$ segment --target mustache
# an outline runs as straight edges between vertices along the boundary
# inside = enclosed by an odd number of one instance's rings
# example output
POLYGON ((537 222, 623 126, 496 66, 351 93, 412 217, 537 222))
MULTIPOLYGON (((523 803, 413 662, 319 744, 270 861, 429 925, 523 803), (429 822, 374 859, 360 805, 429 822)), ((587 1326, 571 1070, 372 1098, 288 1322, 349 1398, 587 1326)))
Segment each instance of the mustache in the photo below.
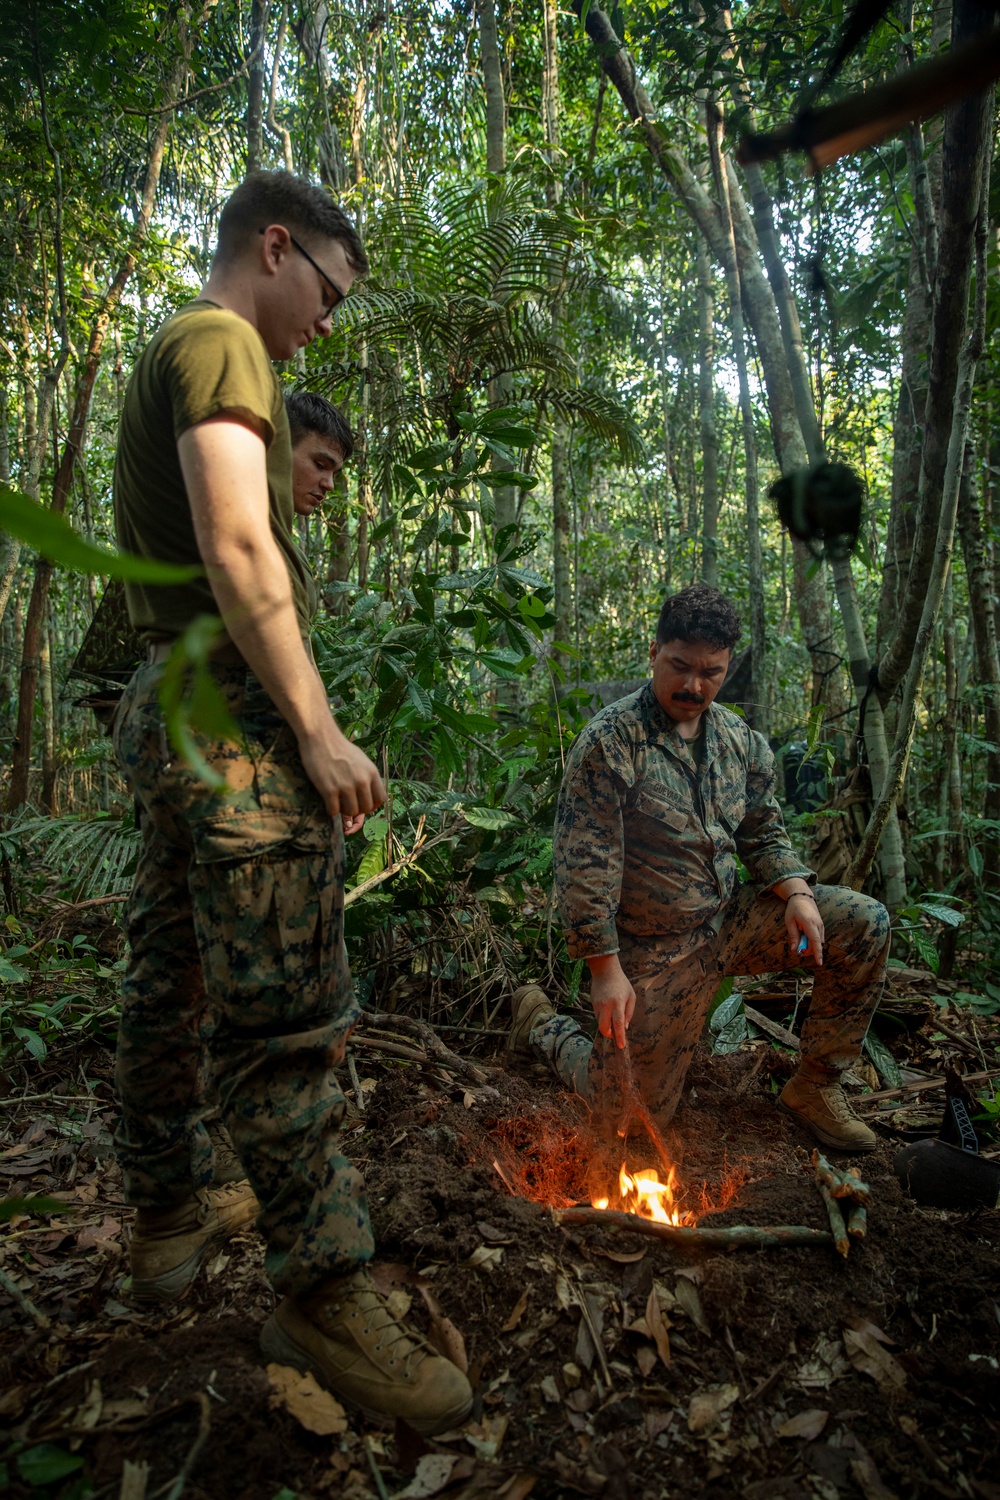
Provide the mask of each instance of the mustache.
POLYGON ((672 694, 672 701, 696 705, 703 704, 705 700, 703 695, 683 691, 672 694))

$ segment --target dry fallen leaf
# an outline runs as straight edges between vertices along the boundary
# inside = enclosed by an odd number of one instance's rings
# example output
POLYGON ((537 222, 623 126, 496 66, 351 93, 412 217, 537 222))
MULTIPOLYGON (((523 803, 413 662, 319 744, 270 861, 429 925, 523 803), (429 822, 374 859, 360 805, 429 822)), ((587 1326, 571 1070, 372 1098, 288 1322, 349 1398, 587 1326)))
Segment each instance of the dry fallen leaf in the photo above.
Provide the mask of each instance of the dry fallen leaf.
POLYGON ((688 1430, 695 1433, 706 1431, 715 1426, 725 1411, 739 1399, 739 1387, 730 1383, 719 1387, 698 1392, 691 1398, 688 1415, 688 1430))
POLYGON ((474 1106, 476 1102, 476 1096, 473 1092, 466 1090, 463 1095, 463 1102, 466 1110, 471 1110, 474 1106))
POLYGON ((11 1387, 6 1391, 0 1393, 0 1416, 17 1418, 24 1412, 27 1402, 28 1386, 17 1385, 11 1387))
POLYGON ((500 1489, 496 1492, 497 1500, 525 1500, 532 1491, 537 1481, 537 1475, 522 1472, 513 1475, 509 1481, 500 1489))
POLYGON ((857 1316, 849 1319, 849 1326, 856 1331, 868 1334, 884 1345, 895 1345, 897 1341, 893 1339, 882 1330, 864 1318, 857 1316))
POLYGON ((496 1228, 485 1222, 477 1222, 476 1228, 485 1242, 490 1245, 509 1245, 515 1243, 515 1237, 496 1228))
POLYGON ((441 1453, 429 1453, 418 1459, 413 1479, 405 1488, 397 1493, 396 1500, 423 1500, 436 1495, 450 1483, 453 1470, 459 1461, 459 1455, 441 1453))
POLYGON ((697 1288, 691 1280, 686 1278, 678 1278, 676 1285, 676 1302, 679 1307, 705 1336, 711 1336, 711 1330, 704 1312, 697 1288))
POLYGON ((504 1252, 501 1247, 489 1247, 481 1245, 473 1251, 466 1264, 472 1268, 490 1273, 496 1270, 502 1262, 504 1252))
POLYGON ((671 1356, 667 1322, 661 1310, 655 1282, 647 1299, 645 1314, 645 1319, 659 1356, 664 1366, 670 1366, 671 1356))
POLYGON ((848 1358, 855 1369, 869 1376, 885 1390, 900 1390, 906 1383, 906 1374, 901 1365, 871 1334, 848 1328, 844 1330, 843 1339, 848 1358))
POLYGON ((488 1462, 495 1459, 502 1444, 510 1419, 506 1414, 492 1417, 484 1417, 477 1423, 469 1423, 464 1430, 465 1438, 478 1457, 488 1462))
POLYGON ((636 1351, 635 1356, 638 1367, 643 1378, 647 1378, 656 1366, 658 1356, 652 1347, 647 1344, 642 1344, 636 1351))
POLYGON ((810 1441, 818 1437, 824 1429, 829 1418, 829 1412, 822 1409, 810 1409, 787 1420, 774 1430, 778 1438, 799 1438, 810 1441))
POLYGON ((529 1293, 526 1288, 519 1298, 511 1314, 501 1331, 505 1333, 510 1332, 516 1329, 528 1305, 529 1293))
POLYGON ((561 1401, 561 1395, 554 1379, 551 1375, 545 1375, 538 1386, 545 1401, 551 1404, 559 1404, 561 1401))
POLYGON ((348 1425, 344 1409, 331 1394, 320 1387, 312 1373, 304 1373, 271 1362, 266 1369, 272 1389, 270 1404, 273 1409, 285 1409, 308 1430, 322 1436, 344 1433, 348 1425))
POLYGON ((85 1399, 73 1415, 73 1426, 88 1429, 95 1427, 101 1419, 104 1404, 100 1381, 95 1379, 88 1388, 85 1399))
POLYGON ((619 1252, 601 1248, 593 1247, 592 1253, 610 1261, 621 1264, 628 1264, 635 1263, 645 1258, 648 1253, 648 1249, 644 1248, 631 1252, 619 1252))
POLYGON ((451 1320, 444 1316, 432 1312, 430 1316, 429 1341, 437 1350, 459 1368, 464 1373, 468 1373, 468 1357, 464 1338, 461 1332, 451 1320))
POLYGON ((850 1458, 850 1468, 851 1474, 864 1496, 866 1500, 898 1500, 896 1494, 885 1485, 872 1457, 859 1441, 855 1438, 855 1455, 850 1458))
POLYGON ((843 1378, 850 1374, 851 1367, 844 1355, 844 1349, 841 1342, 821 1334, 817 1340, 810 1357, 797 1373, 796 1378, 798 1384, 807 1389, 826 1389, 836 1380, 843 1378))
POLYGON ((385 1296, 386 1304, 392 1316, 398 1321, 405 1319, 410 1310, 412 1303, 412 1294, 401 1287, 396 1287, 385 1296))

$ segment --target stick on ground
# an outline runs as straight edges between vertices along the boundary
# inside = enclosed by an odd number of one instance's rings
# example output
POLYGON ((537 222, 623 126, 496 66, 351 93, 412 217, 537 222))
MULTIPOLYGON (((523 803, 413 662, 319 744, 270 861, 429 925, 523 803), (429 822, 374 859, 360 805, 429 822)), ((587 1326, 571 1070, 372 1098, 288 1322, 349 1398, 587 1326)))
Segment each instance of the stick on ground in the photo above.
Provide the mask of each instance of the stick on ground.
POLYGON ((561 1224, 588 1224, 647 1235, 665 1240, 680 1247, 703 1248, 778 1247, 800 1245, 833 1245, 833 1237, 829 1232, 802 1226, 778 1226, 763 1228, 755 1226, 697 1227, 681 1227, 662 1223, 624 1212, 577 1206, 554 1211, 554 1219, 561 1224))

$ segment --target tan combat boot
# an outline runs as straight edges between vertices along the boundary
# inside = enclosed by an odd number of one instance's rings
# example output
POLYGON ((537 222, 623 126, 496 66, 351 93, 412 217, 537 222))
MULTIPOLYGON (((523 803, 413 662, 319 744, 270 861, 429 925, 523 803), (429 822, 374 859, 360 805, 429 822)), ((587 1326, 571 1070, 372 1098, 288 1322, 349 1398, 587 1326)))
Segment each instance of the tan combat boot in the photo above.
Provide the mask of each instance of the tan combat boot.
POLYGON ((210 1246, 227 1239, 254 1221, 259 1211, 259 1205, 247 1181, 199 1190, 183 1200, 163 1208, 138 1208, 129 1248, 133 1299, 141 1305, 175 1300, 191 1285, 210 1246))
POLYGON ((260 1343, 267 1360, 313 1374, 332 1393, 373 1420, 384 1422, 401 1418, 422 1435, 435 1435, 463 1422, 472 1405, 472 1389, 465 1375, 449 1360, 436 1353, 426 1341, 394 1317, 367 1270, 361 1268, 349 1277, 328 1280, 313 1293, 300 1299, 284 1298, 262 1329, 260 1343))
POLYGON ((820 1143, 832 1149, 855 1153, 869 1152, 877 1146, 877 1137, 853 1112, 842 1088, 839 1072, 808 1060, 802 1062, 779 1096, 780 1107, 800 1120, 820 1143))
POLYGON ((530 1033, 537 1026, 557 1013, 555 1008, 541 988, 534 983, 518 987, 512 995, 512 1022, 508 1045, 510 1052, 528 1051, 530 1033))

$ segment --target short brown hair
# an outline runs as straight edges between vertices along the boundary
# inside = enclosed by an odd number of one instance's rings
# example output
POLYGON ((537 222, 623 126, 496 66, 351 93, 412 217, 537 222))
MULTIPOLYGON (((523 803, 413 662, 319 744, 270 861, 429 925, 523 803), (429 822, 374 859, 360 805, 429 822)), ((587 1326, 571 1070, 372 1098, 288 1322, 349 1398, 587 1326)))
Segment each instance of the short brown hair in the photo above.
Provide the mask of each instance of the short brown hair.
POLYGON ((342 451, 345 464, 351 457, 354 450, 354 435, 342 413, 322 396, 309 391, 297 390, 286 394, 285 399, 293 447, 307 434, 319 434, 337 445, 342 451))
POLYGON ((661 646, 673 640, 681 640, 688 643, 703 642, 718 650, 732 650, 738 642, 741 632, 741 621, 731 601, 719 590, 702 582, 684 588, 666 599, 661 609, 656 634, 656 643, 661 646))
POLYGON ((224 263, 237 258, 257 232, 271 224, 282 224, 291 232, 303 237, 322 237, 341 241, 348 263, 358 276, 366 276, 369 271, 369 262, 360 236, 349 218, 324 189, 286 171, 255 171, 248 175, 223 206, 219 222, 216 257, 224 263))

